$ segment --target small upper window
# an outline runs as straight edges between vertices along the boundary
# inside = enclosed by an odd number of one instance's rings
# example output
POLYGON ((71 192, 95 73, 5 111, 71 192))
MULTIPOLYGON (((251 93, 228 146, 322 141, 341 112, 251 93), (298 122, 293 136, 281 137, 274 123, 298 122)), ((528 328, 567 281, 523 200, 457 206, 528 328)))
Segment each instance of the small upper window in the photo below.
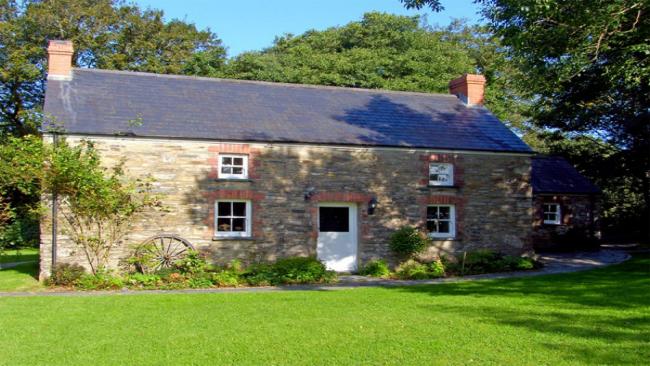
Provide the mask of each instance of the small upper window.
POLYGON ((434 186, 453 186, 453 164, 445 163, 429 163, 429 185, 434 186))
POLYGON ((220 237, 251 237, 251 206, 250 201, 215 201, 215 236, 220 237))
POLYGON ((455 207, 452 205, 436 205, 427 207, 427 213, 426 224, 428 233, 431 237, 446 238, 455 237, 455 207))
POLYGON ((242 155, 223 155, 219 154, 219 178, 232 179, 248 179, 248 156, 242 155))
POLYGON ((559 225, 561 224, 561 209, 559 204, 555 203, 544 203, 543 206, 543 220, 544 224, 559 225))

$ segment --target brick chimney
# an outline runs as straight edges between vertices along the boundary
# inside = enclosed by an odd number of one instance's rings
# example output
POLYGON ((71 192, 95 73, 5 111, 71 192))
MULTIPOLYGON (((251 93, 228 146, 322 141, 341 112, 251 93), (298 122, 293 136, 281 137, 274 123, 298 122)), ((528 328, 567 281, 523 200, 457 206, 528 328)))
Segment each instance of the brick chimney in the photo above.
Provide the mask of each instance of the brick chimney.
POLYGON ((464 74, 464 75, 449 82, 449 88, 450 94, 456 95, 460 99, 467 105, 483 105, 484 97, 484 92, 486 81, 485 77, 483 75, 471 74, 464 74))
POLYGON ((53 80, 70 80, 72 77, 72 65, 73 45, 71 41, 63 40, 50 40, 47 51, 48 55, 48 79, 53 80))

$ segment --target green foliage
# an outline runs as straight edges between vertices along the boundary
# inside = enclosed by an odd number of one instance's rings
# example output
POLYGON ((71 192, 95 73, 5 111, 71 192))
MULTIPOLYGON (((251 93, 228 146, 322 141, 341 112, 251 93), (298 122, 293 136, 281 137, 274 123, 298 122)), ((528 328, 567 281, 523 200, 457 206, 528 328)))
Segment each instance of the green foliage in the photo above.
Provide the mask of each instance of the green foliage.
POLYGON ((129 287, 134 288, 152 289, 157 287, 162 284, 162 280, 160 276, 156 274, 133 273, 126 276, 124 280, 124 284, 128 285, 129 287))
POLYGON ((445 263, 447 270, 455 274, 462 275, 469 275, 502 272, 537 269, 541 267, 541 263, 535 261, 529 257, 506 255, 487 249, 473 251, 467 252, 464 258, 460 256, 457 261, 445 263))
POLYGON ((363 266, 359 272, 359 274, 367 276, 383 278, 389 277, 391 272, 387 263, 383 260, 373 260, 368 262, 363 266))
POLYGON ((212 274, 211 283, 218 287, 237 287, 242 281, 239 273, 235 271, 229 270, 224 270, 212 274))
POLYGON ((439 277, 443 277, 446 275, 445 266, 442 260, 438 259, 435 259, 435 260, 428 264, 428 269, 431 276, 436 278, 439 277))
POLYGON ((60 139, 55 146, 45 146, 46 151, 42 182, 44 193, 57 193, 60 210, 64 219, 62 223, 64 232, 83 252, 93 273, 97 272, 104 268, 112 250, 130 230, 135 219, 145 212, 160 206, 157 197, 151 194, 151 182, 147 180, 132 180, 127 177, 121 163, 108 170, 102 167, 100 157, 90 141, 82 141, 72 147, 65 139, 60 139))
POLYGON ((428 266, 413 259, 410 259, 396 266, 395 273, 397 278, 405 280, 419 280, 426 279, 430 278, 430 275, 428 266))
POLYGON ((314 283, 325 282, 332 278, 326 269, 325 265, 314 257, 288 257, 290 258, 279 259, 273 266, 273 271, 277 277, 272 281, 276 283, 289 284, 314 283))
POLYGON ((197 251, 189 250, 183 258, 179 260, 174 263, 174 268, 180 272, 184 274, 196 274, 205 272, 207 267, 207 263, 204 255, 203 255, 197 251))
POLYGON ((124 288, 125 283, 124 279, 121 277, 113 275, 110 271, 101 270, 91 274, 87 274, 82 276, 77 280, 75 284, 77 288, 85 290, 115 290, 124 288))
POLYGON ((425 249, 430 243, 430 239, 422 232, 416 228, 411 226, 403 226, 392 234, 389 239, 389 246, 392 252, 401 257, 408 257, 418 253, 425 249))
POLYGON ((86 274, 85 268, 77 264, 63 263, 58 263, 53 269, 49 278, 48 281, 50 284, 58 286, 73 286, 86 274))
MULTIPOLYGON (((572 136, 581 135, 595 137, 621 150, 613 165, 602 161, 602 166, 617 171, 614 181, 624 184, 624 189, 613 189, 605 194, 606 200, 617 201, 624 207, 622 192, 626 189, 644 202, 640 205, 633 204, 637 212, 633 220, 645 230, 646 239, 650 239, 650 160, 650 128, 648 111, 650 107, 650 32, 649 2, 644 0, 570 1, 482 0, 485 16, 491 27, 507 47, 513 60, 521 71, 519 77, 527 87, 526 97, 534 102, 531 111, 537 124, 546 128, 557 129, 572 136)), ((612 174, 606 174, 602 179, 609 180, 612 174)), ((618 203, 609 209, 619 209, 618 203)))
POLYGON ((110 0, 69 0, 43 1, 31 0, 20 2, 10 0, 0 2, 0 123, 0 135, 11 134, 19 136, 37 133, 40 124, 35 112, 43 101, 46 57, 45 46, 50 39, 65 39, 73 41, 75 49, 73 60, 74 66, 178 74, 187 73, 204 75, 221 67, 225 59, 225 49, 215 34, 208 30, 200 30, 193 24, 177 19, 165 21, 163 12, 155 9, 142 9, 136 4, 110 0), (200 62, 207 54, 210 62, 200 62))

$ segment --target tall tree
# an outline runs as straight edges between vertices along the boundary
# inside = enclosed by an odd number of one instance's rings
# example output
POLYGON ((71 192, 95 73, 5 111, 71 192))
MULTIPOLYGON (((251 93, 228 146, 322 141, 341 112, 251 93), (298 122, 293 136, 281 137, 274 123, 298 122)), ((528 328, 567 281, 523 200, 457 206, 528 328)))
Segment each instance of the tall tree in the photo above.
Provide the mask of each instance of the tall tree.
POLYGON ((618 161, 626 168, 621 174, 641 183, 632 187, 636 194, 643 196, 645 204, 640 207, 645 213, 644 223, 638 223, 647 230, 646 236, 650 238, 650 21, 648 16, 648 0, 613 0, 603 1, 589 0, 569 1, 553 0, 532 2, 524 0, 482 0, 484 14, 493 29, 507 47, 522 71, 521 79, 527 85, 528 99, 535 101, 533 110, 536 123, 543 127, 554 128, 570 134, 582 134, 597 137, 621 150, 618 161))
POLYGON ((67 39, 73 41, 75 48, 73 60, 75 66, 166 73, 185 73, 196 58, 207 52, 211 55, 213 67, 219 68, 225 59, 225 50, 217 36, 209 30, 198 30, 193 24, 178 20, 166 22, 160 10, 142 10, 137 6, 117 0, 34 0, 19 2, 12 0, 0 0, 0 134, 24 135, 38 132, 38 123, 33 113, 42 102, 43 97, 47 41, 51 39, 67 39))

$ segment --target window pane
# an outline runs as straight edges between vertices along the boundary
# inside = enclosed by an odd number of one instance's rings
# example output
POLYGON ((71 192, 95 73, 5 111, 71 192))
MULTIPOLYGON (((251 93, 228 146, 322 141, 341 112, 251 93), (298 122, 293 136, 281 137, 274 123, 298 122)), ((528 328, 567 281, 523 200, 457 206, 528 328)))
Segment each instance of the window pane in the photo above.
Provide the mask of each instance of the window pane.
POLYGON ((437 217, 437 207, 427 207, 427 219, 436 219, 437 217))
POLYGON ((217 215, 220 217, 225 216, 231 216, 231 202, 218 202, 218 211, 217 215))
POLYGON ((233 164, 232 163, 232 158, 230 157, 223 157, 222 160, 222 164, 229 165, 233 164))
POLYGON ((235 218, 233 219, 232 220, 232 231, 241 232, 245 231, 245 219, 243 218, 235 218))
POLYGON ((232 169, 234 168, 228 167, 222 167, 221 172, 225 174, 232 174, 232 169))
POLYGON ((446 207, 443 206, 439 207, 439 219, 450 219, 450 207, 446 207))
POLYGON ((223 232, 224 231, 231 231, 230 219, 226 218, 219 218, 217 222, 217 231, 223 232))
POLYGON ((246 203, 244 202, 234 202, 232 203, 233 207, 233 216, 239 216, 243 217, 246 216, 246 203))
POLYGON ((233 164, 239 166, 243 166, 243 158, 239 157, 237 158, 233 158, 233 164))
POLYGON ((349 232, 349 207, 320 207, 319 210, 320 232, 349 232))
POLYGON ((437 232, 436 226, 437 228, 436 221, 427 221, 426 225, 427 227, 427 231, 430 232, 437 232))
POLYGON ((439 221, 438 224, 438 232, 441 233, 449 233, 450 231, 450 222, 448 221, 439 221))
POLYGON ((232 170, 232 174, 243 174, 243 168, 239 167, 233 167, 232 170))

